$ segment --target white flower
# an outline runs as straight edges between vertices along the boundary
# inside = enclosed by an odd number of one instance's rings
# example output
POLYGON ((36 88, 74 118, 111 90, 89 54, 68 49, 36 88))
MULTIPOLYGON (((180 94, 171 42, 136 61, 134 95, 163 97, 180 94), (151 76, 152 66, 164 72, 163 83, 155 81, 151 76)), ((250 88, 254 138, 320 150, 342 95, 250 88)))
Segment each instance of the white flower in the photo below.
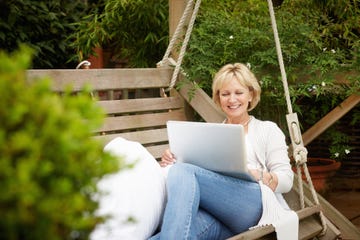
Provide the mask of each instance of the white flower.
POLYGON ((338 158, 340 154, 337 152, 333 155, 337 158, 337 156, 338 158))
POLYGON ((307 88, 307 89, 309 92, 313 92, 313 91, 317 90, 317 86, 316 85, 312 85, 312 86, 307 88))
POLYGON ((337 52, 333 49, 331 49, 332 54, 333 53, 335 53, 337 52))
POLYGON ((321 84, 322 87, 325 87, 326 85, 327 84, 323 81, 321 84))
POLYGON ((350 152, 350 150, 349 149, 345 149, 345 154, 349 154, 350 152))
POLYGON ((251 69, 251 63, 247 62, 246 65, 248 68, 249 69, 251 69))
POLYGON ((233 39, 234 38, 232 34, 231 36, 230 34, 229 39, 233 39))
POLYGON ((325 52, 327 49, 328 48, 323 48, 323 52, 325 52))

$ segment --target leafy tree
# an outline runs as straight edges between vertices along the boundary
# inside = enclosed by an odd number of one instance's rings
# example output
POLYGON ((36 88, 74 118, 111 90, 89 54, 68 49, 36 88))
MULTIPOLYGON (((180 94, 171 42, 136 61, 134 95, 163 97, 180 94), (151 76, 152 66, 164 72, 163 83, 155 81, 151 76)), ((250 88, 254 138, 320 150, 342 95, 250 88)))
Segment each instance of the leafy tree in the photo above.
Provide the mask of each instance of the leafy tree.
POLYGON ((0 213, 1 217, 0 226, 1 239, 17 240, 24 239, 87 239, 96 224, 104 220, 94 215, 98 205, 98 200, 94 196, 99 194, 96 184, 99 179, 106 174, 118 170, 120 162, 107 153, 103 152, 100 142, 91 137, 94 130, 98 128, 103 120, 104 114, 86 92, 77 96, 66 94, 61 97, 51 92, 49 79, 37 81, 30 85, 25 78, 25 70, 29 65, 31 60, 28 47, 11 55, 0 52, 0 152, 0 213))
POLYGON ((90 1, 86 4, 84 0, 55 0, 49 1, 27 0, 2 0, 0 3, 0 49, 11 52, 17 49, 21 43, 25 43, 35 50, 34 52, 35 56, 32 68, 75 68, 78 62, 69 60, 75 53, 69 43, 68 36, 75 31, 74 23, 77 22, 89 11, 88 8, 96 8, 95 1, 90 1))

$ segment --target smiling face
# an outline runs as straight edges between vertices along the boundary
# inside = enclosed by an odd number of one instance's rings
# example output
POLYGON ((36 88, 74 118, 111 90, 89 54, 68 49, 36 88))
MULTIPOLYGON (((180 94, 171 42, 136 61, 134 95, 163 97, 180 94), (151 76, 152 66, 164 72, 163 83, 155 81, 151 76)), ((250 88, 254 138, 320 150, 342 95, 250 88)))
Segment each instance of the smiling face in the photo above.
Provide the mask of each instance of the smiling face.
POLYGON ((255 76, 248 67, 241 63, 235 63, 233 64, 226 64, 215 74, 212 85, 212 97, 215 103, 222 108, 222 109, 229 117, 240 110, 247 115, 248 115, 247 111, 251 111, 256 107, 260 100, 261 89, 259 84, 255 76), (233 97, 226 103, 227 98, 227 94, 233 97), (247 95, 251 102, 243 100, 247 95), (222 102, 220 102, 221 90, 223 94, 222 98, 222 102), (234 105, 230 108, 225 106, 230 106, 231 104, 234 105), (235 102, 239 102, 238 108, 236 107, 237 103, 235 102), (229 93, 234 93, 233 96, 229 93), (225 93, 226 90, 228 93, 225 93))
POLYGON ((226 82, 224 82, 223 86, 218 90, 220 106, 223 111, 227 116, 228 120, 233 123, 239 122, 243 122, 243 119, 248 119, 248 111, 249 103, 253 97, 253 92, 249 90, 249 88, 240 84, 237 80, 234 78, 226 82))

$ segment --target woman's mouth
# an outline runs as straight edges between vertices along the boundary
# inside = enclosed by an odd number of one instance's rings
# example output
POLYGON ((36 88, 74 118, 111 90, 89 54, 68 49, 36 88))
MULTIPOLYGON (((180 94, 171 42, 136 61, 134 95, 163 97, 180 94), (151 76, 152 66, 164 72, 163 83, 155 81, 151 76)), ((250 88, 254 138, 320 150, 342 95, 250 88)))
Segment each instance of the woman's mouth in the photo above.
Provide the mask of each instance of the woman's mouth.
POLYGON ((227 107, 230 109, 237 109, 241 107, 241 105, 232 105, 227 107))

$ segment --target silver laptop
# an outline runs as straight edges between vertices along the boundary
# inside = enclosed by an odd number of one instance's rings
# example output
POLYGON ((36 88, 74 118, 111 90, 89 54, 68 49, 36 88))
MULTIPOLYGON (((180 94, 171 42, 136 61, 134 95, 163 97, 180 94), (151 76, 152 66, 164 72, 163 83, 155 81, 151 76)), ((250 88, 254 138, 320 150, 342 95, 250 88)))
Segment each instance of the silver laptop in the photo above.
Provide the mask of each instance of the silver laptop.
POLYGON ((253 177, 249 174, 247 167, 247 162, 245 136, 243 125, 215 123, 194 122, 186 121, 167 121, 167 130, 171 152, 175 155, 177 162, 183 162, 192 164, 217 172, 227 175, 252 181, 255 181, 253 177))

